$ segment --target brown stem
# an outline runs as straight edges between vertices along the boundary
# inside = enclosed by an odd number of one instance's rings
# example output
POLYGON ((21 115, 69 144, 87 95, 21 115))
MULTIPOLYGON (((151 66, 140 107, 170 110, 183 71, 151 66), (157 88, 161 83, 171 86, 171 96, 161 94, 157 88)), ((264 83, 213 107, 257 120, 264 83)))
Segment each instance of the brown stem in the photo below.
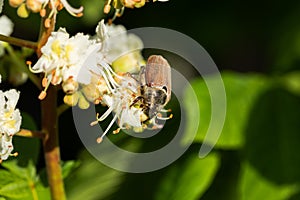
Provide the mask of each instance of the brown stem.
POLYGON ((0 34, 0 41, 2 41, 10 43, 10 44, 22 47, 25 47, 30 48, 36 50, 37 48, 37 43, 35 42, 33 42, 26 40, 21 39, 8 36, 7 36, 0 34))
MULTIPOLYGON (((41 101, 42 119, 42 131, 46 133, 46 137, 43 141, 43 145, 45 158, 46 168, 49 186, 50 186, 51 198, 53 200, 65 200, 66 198, 63 181, 61 165, 60 160, 60 151, 58 137, 58 128, 57 105, 57 94, 56 87, 50 86, 47 91, 47 95, 45 99, 41 101)), ((45 21, 50 19, 43 18, 41 26, 39 43, 38 44, 37 53, 40 58, 41 54, 41 48, 47 41, 55 27, 56 12, 52 17, 48 27, 45 27, 45 21)))
POLYGON ((57 102, 57 92, 55 86, 48 87, 47 97, 41 102, 42 114, 42 131, 46 133, 46 136, 43 142, 44 151, 46 164, 46 168, 48 177, 48 181, 50 188, 52 200, 65 200, 66 198, 64 188, 62 173, 60 162, 60 151, 58 141, 58 128, 57 111, 56 109, 57 105, 56 100, 57 102))

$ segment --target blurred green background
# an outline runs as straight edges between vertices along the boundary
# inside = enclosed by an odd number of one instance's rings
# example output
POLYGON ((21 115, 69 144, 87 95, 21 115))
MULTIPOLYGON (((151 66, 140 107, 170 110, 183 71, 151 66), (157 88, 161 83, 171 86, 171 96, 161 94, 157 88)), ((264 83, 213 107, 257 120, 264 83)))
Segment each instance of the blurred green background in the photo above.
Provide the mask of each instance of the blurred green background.
MULTIPOLYGON (((122 24, 128 29, 151 26, 169 28, 188 35, 205 48, 215 62, 222 74, 227 96, 227 116, 222 134, 212 152, 202 160, 197 155, 203 141, 210 117, 210 99, 205 83, 197 74, 188 73, 188 77, 197 95, 198 102, 204 109, 199 110, 202 123, 198 128, 197 135, 192 145, 182 157, 166 168, 153 172, 138 174, 132 174, 119 172, 105 166, 95 159, 85 150, 74 127, 70 109, 60 117, 60 138, 62 159, 68 161, 64 165, 65 182, 68 196, 70 200, 84 199, 89 200, 116 199, 141 199, 158 200, 162 199, 213 200, 295 200, 300 199, 300 68, 300 2, 295 0, 289 1, 245 1, 231 0, 227 1, 215 0, 171 0, 166 3, 149 3, 139 9, 126 9, 124 15, 116 20, 115 24, 122 24)), ((14 196, 16 189, 26 194, 26 198, 31 199, 27 185, 32 181, 38 185, 37 190, 42 199, 48 199, 43 160, 38 141, 15 137, 16 151, 22 152, 18 158, 18 165, 12 161, 2 165, 11 173, 15 173, 16 178, 11 181, 0 181, 0 186, 18 180, 18 187, 1 187, 0 195, 8 199, 25 199, 24 196, 14 196), (18 172, 27 169, 28 176, 18 172), (29 160, 37 166, 30 164, 29 160)), ((58 14, 58 26, 66 27, 69 32, 74 34, 79 31, 92 34, 100 18, 107 17, 102 11, 104 0, 73 0, 69 3, 75 6, 85 5, 84 17, 79 19, 71 17, 64 10, 58 14)), ((124 148, 133 149, 138 153, 160 148, 172 138, 172 130, 181 117, 176 117, 179 111, 178 101, 174 97, 168 106, 172 108, 175 117, 167 123, 162 133, 150 139, 142 140, 129 137, 121 133, 117 136, 110 135, 109 137, 124 148)), ((25 113, 23 127, 28 128, 38 128, 39 120, 39 109, 38 90, 33 90, 33 85, 29 82, 17 88, 22 92, 19 108, 25 113)), ((31 14, 28 19, 19 19, 15 14, 15 10, 6 5, 4 11, 15 23, 14 36, 35 41, 38 34, 39 16, 31 14)), ((191 98, 192 91, 188 88, 185 92, 184 105, 188 119, 195 112, 194 103, 191 98)), ((182 71, 194 71, 190 64, 182 62, 182 71)), ((172 55, 165 52, 164 56, 171 59, 170 64, 178 65, 172 55)), ((1 169, 0 177, 8 177, 7 170, 1 169)), ((193 120, 188 120, 187 126, 193 126, 193 120)), ((215 79, 214 74, 209 74, 208 78, 215 79)), ((102 113, 104 108, 97 108, 102 113)), ((104 127, 109 122, 103 122, 104 127)))

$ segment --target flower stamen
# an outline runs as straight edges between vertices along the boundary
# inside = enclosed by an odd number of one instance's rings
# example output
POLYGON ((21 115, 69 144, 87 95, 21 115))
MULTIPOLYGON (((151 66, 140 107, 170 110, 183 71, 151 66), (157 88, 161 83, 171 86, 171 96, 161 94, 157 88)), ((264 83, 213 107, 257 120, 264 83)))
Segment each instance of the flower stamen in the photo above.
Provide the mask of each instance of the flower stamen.
POLYGON ((161 113, 158 113, 156 116, 157 119, 162 120, 168 120, 173 118, 173 114, 170 114, 169 117, 162 117, 161 113))
POLYGON ((27 66, 28 65, 30 72, 35 73, 41 73, 44 71, 41 69, 34 70, 32 67, 32 62, 30 61, 26 61, 27 66))
POLYGON ((104 13, 107 14, 109 13, 111 9, 111 5, 109 4, 111 4, 111 0, 107 0, 109 1, 105 4, 104 9, 104 13))
POLYGON ((103 138, 108 132, 116 120, 118 116, 116 113, 113 119, 108 126, 103 134, 99 137, 98 137, 96 141, 98 142, 96 143, 101 143, 103 140, 103 138))
POLYGON ((80 6, 80 7, 76 9, 77 8, 74 8, 70 5, 69 4, 66 0, 60 0, 61 3, 69 13, 73 16, 77 17, 81 17, 83 15, 82 11, 83 13, 83 6, 80 6))

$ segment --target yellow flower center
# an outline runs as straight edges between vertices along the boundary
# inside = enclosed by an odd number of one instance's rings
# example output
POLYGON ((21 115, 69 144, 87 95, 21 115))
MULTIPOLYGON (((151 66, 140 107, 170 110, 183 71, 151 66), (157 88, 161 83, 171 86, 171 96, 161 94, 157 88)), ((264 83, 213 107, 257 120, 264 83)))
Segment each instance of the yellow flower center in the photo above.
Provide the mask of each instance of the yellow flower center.
POLYGON ((60 55, 62 52, 62 50, 60 46, 60 42, 61 41, 57 40, 53 42, 51 46, 52 51, 56 53, 58 55, 60 55))

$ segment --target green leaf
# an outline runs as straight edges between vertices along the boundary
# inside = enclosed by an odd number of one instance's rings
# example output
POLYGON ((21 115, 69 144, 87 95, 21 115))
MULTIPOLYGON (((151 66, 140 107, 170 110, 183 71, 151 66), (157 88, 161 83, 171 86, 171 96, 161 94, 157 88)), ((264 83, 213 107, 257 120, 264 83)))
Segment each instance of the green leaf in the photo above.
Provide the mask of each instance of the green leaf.
POLYGON ((109 195, 116 191, 121 183, 124 173, 115 170, 105 166, 97 160, 92 157, 86 152, 84 152, 82 157, 83 159, 81 162, 80 167, 73 172, 66 178, 65 183, 67 194, 68 199, 76 200, 89 199, 106 199, 108 195, 109 195))
POLYGON ((293 71, 295 72, 291 72, 285 75, 281 78, 281 84, 286 87, 289 91, 295 94, 300 95, 300 71, 293 71))
POLYGON ((38 196, 39 200, 51 200, 51 195, 49 187, 44 187, 41 183, 37 183, 36 185, 36 189, 38 196))
POLYGON ((19 199, 23 199, 30 195, 31 193, 29 189, 28 184, 25 180, 19 180, 5 185, 0 188, 0 195, 3 196, 10 198, 19 199))
POLYGON ((26 180, 28 176, 27 171, 27 169, 25 168, 21 168, 21 167, 17 165, 17 160, 10 160, 12 161, 7 161, 2 163, 2 166, 6 168, 10 172, 18 177, 22 179, 25 179, 26 180))
POLYGON ((240 184, 240 193, 241 195, 240 200, 253 200, 257 199, 257 200, 261 199, 280 200, 284 200, 288 199, 300 190, 300 186, 295 184, 291 185, 278 185, 274 183, 267 179, 253 168, 254 167, 248 164, 250 163, 244 163, 242 167, 241 177, 240 184))
POLYGON ((11 200, 16 199, 28 200, 32 200, 33 196, 37 196, 41 199, 46 200, 50 199, 50 193, 49 188, 44 187, 39 181, 39 177, 36 175, 36 171, 35 167, 31 161, 26 167, 21 167, 17 165, 17 160, 7 161, 1 164, 8 170, 2 169, 0 171, 0 195, 6 197, 7 197, 11 200))
MULTIPOLYGON (((245 129, 247 125, 249 112, 250 112, 256 99, 270 84, 267 78, 258 74, 243 74, 231 72, 223 72, 222 77, 225 87, 227 99, 227 109, 225 122, 220 136, 215 146, 218 148, 229 149, 237 149, 242 147, 244 143, 245 129)), ((193 116, 196 112, 200 112, 200 124, 197 131, 195 141, 199 142, 203 142, 209 126, 211 118, 211 107, 223 105, 221 101, 216 105, 211 105, 210 93, 207 88, 206 83, 203 79, 196 79, 192 84, 193 89, 187 89, 184 103, 188 117, 193 120, 187 120, 187 126, 195 127, 195 122, 193 116), (200 110, 195 110, 195 101, 190 96, 194 93, 196 93, 199 107, 200 110)), ((212 83, 219 78, 215 75, 209 75, 206 78, 207 82, 212 83)), ((222 126, 224 120, 217 118, 212 119, 217 126, 222 126)), ((191 135, 189 132, 187 135, 191 135)))
POLYGON ((19 177, 14 174, 11 173, 6 170, 0 170, 0 188, 5 185, 11 182, 19 180, 19 177))
POLYGON ((285 184, 300 183, 300 159, 299 155, 300 149, 300 133, 299 135, 300 125, 299 121, 300 117, 300 97, 282 88, 278 87, 269 90, 259 97, 249 117, 249 124, 247 128, 246 135, 245 154, 246 158, 250 163, 259 173, 264 175, 267 179, 278 184, 285 184))
POLYGON ((77 161, 66 161, 68 162, 64 162, 62 166, 62 175, 64 179, 68 177, 71 173, 73 171, 81 164, 77 161))
POLYGON ((214 178, 219 167, 219 156, 214 153, 209 154, 206 158, 199 158, 197 153, 190 153, 184 161, 174 164, 170 167, 169 171, 167 171, 162 180, 159 184, 158 190, 156 192, 155 200, 163 200, 167 199, 178 200, 186 199, 191 200, 196 200, 200 198, 208 188, 212 182, 214 178))

